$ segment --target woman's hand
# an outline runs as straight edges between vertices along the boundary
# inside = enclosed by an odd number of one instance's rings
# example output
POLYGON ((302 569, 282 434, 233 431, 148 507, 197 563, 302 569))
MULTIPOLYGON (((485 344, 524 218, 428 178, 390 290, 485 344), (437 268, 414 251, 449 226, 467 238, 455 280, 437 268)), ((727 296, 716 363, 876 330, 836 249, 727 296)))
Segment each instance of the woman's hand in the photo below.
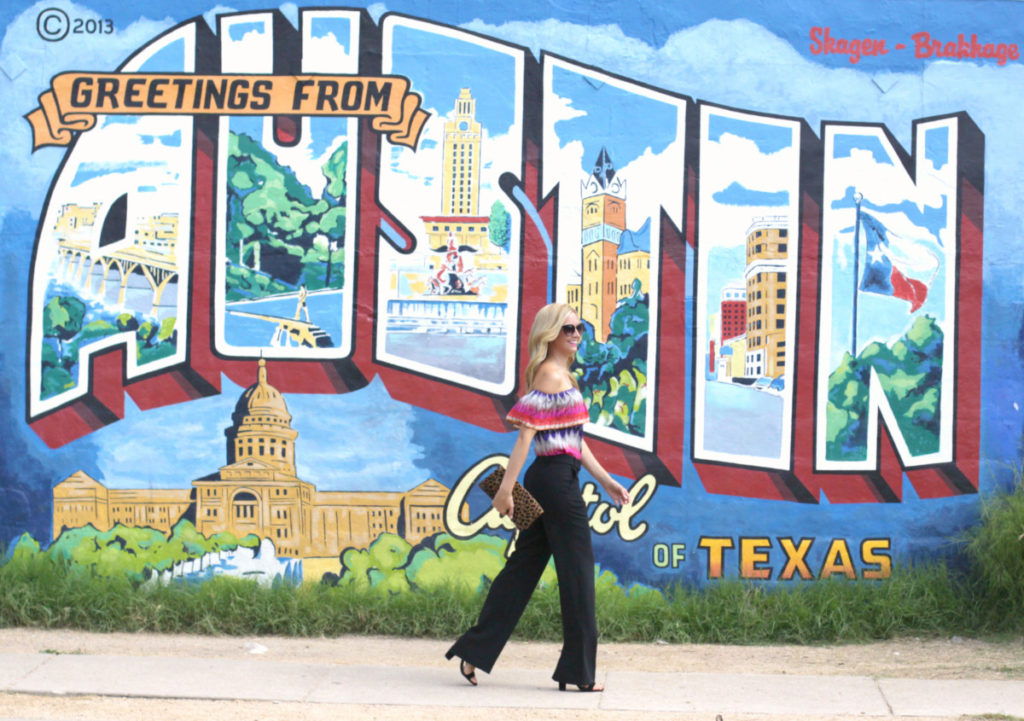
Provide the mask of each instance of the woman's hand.
POLYGON ((527 457, 536 430, 524 427, 519 429, 517 439, 509 458, 504 478, 495 496, 492 500, 492 506, 500 515, 511 518, 514 508, 512 490, 527 457))
POLYGON ((582 444, 582 464, 599 482, 604 490, 618 507, 630 502, 630 496, 627 490, 610 476, 595 458, 584 440, 582 444))
POLYGON ((499 515, 511 517, 514 509, 514 504, 511 487, 507 488, 501 487, 495 495, 492 501, 493 508, 498 511, 499 515))
POLYGON ((627 490, 619 483, 610 478, 602 484, 604 490, 611 498, 616 506, 621 506, 630 502, 630 496, 627 490))

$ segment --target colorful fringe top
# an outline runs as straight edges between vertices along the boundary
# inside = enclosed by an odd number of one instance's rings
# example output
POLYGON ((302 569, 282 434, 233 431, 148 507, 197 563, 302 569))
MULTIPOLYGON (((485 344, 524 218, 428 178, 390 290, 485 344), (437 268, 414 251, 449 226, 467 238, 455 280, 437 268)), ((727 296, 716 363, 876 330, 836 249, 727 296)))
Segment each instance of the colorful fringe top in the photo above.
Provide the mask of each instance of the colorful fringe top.
POLYGON ((569 454, 580 460, 582 454, 583 424, 589 421, 589 415, 581 394, 575 387, 558 393, 550 394, 533 389, 519 400, 507 415, 507 420, 516 427, 525 427, 537 431, 534 441, 534 449, 537 456, 551 456, 561 454, 569 454))

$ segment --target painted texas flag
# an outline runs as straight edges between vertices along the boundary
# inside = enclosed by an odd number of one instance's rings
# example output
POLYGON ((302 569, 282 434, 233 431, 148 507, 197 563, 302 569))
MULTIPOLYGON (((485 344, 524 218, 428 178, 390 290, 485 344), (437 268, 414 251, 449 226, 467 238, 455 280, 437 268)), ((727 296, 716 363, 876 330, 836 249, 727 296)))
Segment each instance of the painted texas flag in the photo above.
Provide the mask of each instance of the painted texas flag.
POLYGON ((861 282, 859 287, 861 291, 885 295, 908 301, 911 305, 910 312, 918 310, 925 303, 930 285, 938 270, 939 258, 921 244, 891 234, 877 218, 861 210, 860 217, 866 238, 866 260, 861 282))

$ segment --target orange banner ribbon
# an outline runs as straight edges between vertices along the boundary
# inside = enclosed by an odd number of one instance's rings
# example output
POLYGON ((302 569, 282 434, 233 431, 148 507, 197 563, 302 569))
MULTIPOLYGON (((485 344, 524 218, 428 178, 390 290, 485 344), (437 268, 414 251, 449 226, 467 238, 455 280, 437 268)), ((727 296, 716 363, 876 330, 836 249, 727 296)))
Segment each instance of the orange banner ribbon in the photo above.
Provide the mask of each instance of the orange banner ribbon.
POLYGON ((40 96, 38 107, 25 116, 33 128, 33 150, 47 146, 69 145, 75 133, 93 128, 97 115, 223 115, 371 117, 371 128, 387 136, 390 142, 415 149, 420 134, 429 114, 420 107, 421 95, 411 92, 409 79, 399 76, 306 75, 213 75, 67 72, 53 77, 51 88, 40 96))

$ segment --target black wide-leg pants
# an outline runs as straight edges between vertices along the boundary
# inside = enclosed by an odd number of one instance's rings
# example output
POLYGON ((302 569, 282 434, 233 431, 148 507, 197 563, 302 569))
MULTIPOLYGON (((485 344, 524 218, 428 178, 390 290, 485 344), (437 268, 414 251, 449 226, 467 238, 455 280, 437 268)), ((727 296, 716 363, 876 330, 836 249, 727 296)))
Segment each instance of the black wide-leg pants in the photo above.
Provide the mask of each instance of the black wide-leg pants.
POLYGON ((513 554, 493 581, 476 624, 458 639, 446 654, 448 659, 457 656, 477 668, 489 673, 521 616, 549 560, 553 555, 559 584, 563 633, 563 648, 552 678, 557 682, 585 685, 594 683, 597 642, 594 561, 587 511, 580 492, 578 476, 580 461, 567 454, 538 457, 525 473, 522 485, 538 500, 544 512, 532 526, 519 534, 513 554))

